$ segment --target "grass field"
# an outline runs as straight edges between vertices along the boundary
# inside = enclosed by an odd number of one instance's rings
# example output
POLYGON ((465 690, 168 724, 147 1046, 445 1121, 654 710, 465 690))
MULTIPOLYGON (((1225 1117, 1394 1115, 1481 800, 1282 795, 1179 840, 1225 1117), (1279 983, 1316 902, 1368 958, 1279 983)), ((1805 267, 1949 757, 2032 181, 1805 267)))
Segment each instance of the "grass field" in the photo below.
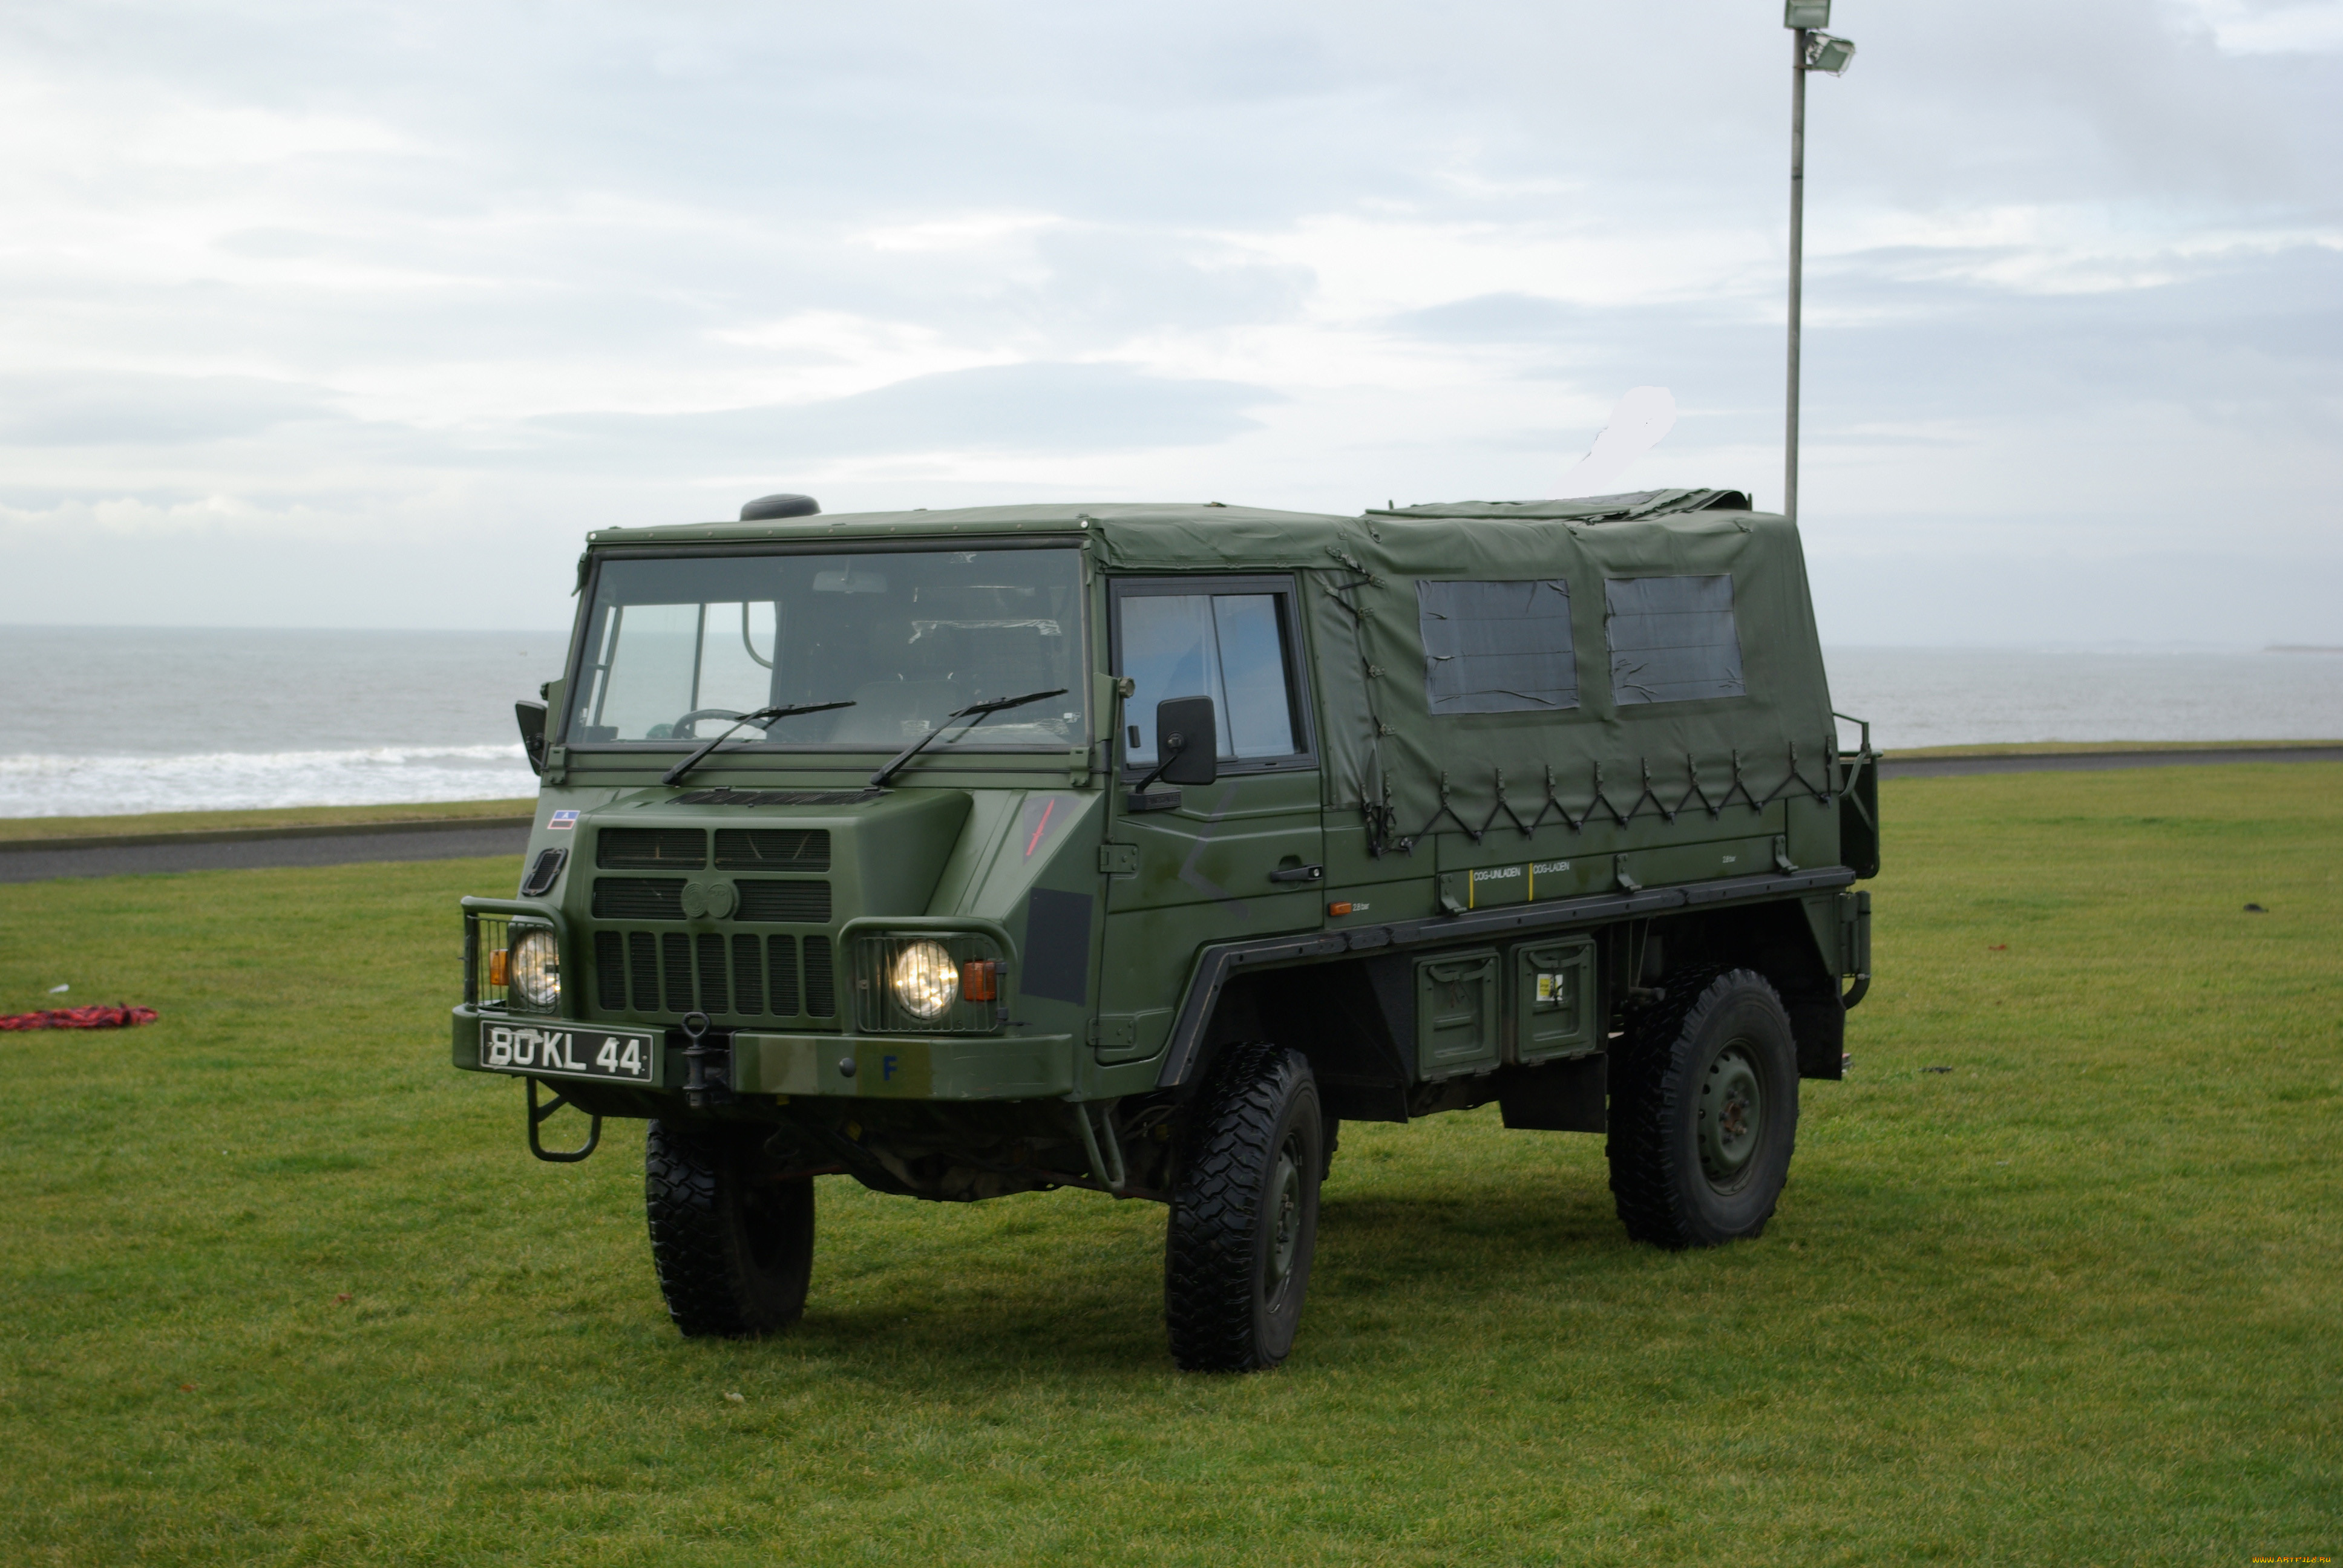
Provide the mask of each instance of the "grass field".
POLYGON ((0 843, 194 831, 241 830, 335 826, 360 827, 370 824, 414 821, 462 821, 479 819, 528 818, 535 809, 534 798, 356 806, 293 807, 231 811, 196 811, 86 817, 0 817, 0 843))
POLYGON ((1976 743, 1927 747, 1897 747, 1884 754, 1896 759, 1941 759, 1966 758, 2093 754, 2107 755, 2131 752, 2197 752, 2248 749, 2290 750, 2330 748, 2343 743, 2343 739, 2261 739, 2258 740, 2090 741, 2056 741, 2010 743, 1976 743))
POLYGON ((1599 1139, 1501 1131, 1493 1111, 1343 1132, 1300 1346, 1282 1372, 1239 1380, 1175 1374, 1159 1322, 1161 1210, 1071 1192, 948 1208, 880 1198, 825 1178, 813 1302, 799 1330, 764 1344, 686 1343, 665 1322, 641 1232, 639 1125, 617 1124, 586 1166, 540 1166, 522 1151, 518 1087, 447 1070, 443 1017, 458 982, 456 895, 510 886, 503 860, 16 885, 0 896, 0 1010, 43 1005, 48 985, 160 1007, 161 1023, 127 1033, 1 1035, 0 1562, 14 1563, 2224 1563, 2343 1549, 2343 766, 2303 764, 1900 781, 1885 789, 1890 868, 1877 885, 1876 986, 1850 1022, 1851 1081, 1808 1086, 1793 1183, 1763 1240, 1696 1255, 1631 1248, 1612 1218, 1599 1139))

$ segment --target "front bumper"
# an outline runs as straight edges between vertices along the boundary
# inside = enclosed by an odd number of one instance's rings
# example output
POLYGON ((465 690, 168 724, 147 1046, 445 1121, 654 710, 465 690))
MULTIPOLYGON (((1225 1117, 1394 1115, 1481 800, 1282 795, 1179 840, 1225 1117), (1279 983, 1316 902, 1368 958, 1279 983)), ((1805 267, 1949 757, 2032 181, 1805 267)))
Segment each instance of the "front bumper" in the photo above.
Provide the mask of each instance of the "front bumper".
MULTIPOLYGON (((1071 1035, 917 1038, 834 1034, 790 1034, 742 1030, 730 1036, 728 1081, 734 1094, 967 1102, 1060 1099, 1074 1091, 1078 1040, 1071 1035)), ((554 1024, 584 1020, 538 1020, 466 1004, 453 1009, 452 1065, 479 1072, 483 1024, 521 1021, 554 1024)), ((661 1062, 662 1082, 646 1087, 681 1096, 685 1068, 680 1034, 670 1032, 661 1062)))

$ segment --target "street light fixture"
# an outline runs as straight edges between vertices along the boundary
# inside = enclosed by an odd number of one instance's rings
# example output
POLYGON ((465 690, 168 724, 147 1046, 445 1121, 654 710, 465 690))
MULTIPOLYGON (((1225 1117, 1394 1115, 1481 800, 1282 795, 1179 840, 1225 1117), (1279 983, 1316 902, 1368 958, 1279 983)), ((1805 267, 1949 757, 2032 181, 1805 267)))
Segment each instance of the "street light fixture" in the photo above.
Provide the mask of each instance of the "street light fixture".
POLYGON ((1843 75, 1856 50, 1853 42, 1824 32, 1830 21, 1831 0, 1785 0, 1784 25, 1794 33, 1794 47, 1785 488, 1785 514, 1795 520, 1798 506, 1798 479, 1803 246, 1803 221, 1805 78, 1809 72, 1843 75))
POLYGON ((1852 41, 1817 31, 1810 32, 1805 58, 1807 71, 1843 75, 1855 54, 1855 46, 1852 41))

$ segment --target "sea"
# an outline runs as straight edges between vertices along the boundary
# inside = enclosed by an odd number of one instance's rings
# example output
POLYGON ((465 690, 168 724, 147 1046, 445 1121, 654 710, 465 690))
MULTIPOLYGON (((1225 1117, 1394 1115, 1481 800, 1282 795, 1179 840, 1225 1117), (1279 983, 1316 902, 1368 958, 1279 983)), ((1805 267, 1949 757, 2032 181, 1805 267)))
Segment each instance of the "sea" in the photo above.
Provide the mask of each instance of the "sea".
MULTIPOLYGON (((524 797, 536 789, 518 738, 512 705, 558 673, 568 642, 564 632, 351 631, 0 627, 0 817, 76 816, 334 804, 408 803, 524 797)), ((1926 648, 1838 647, 1825 650, 1835 708, 1870 723, 1873 742, 1885 749, 1980 743, 2343 739, 2343 648, 2292 651, 2184 648, 1926 648)))

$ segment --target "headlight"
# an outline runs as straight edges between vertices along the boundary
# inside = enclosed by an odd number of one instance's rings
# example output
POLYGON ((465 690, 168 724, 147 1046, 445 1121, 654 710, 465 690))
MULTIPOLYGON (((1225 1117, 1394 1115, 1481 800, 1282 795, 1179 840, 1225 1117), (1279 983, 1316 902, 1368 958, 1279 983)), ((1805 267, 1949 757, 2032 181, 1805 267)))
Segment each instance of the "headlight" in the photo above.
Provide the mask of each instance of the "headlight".
POLYGON ((939 1017, 957 998, 960 987, 958 967, 944 946, 933 940, 918 940, 905 947, 894 960, 890 979, 897 1000, 912 1016, 928 1020, 939 1017))
POLYGON ((540 927, 516 932, 508 960, 508 993, 518 1005, 531 1011, 550 1012, 558 1010, 561 990, 558 944, 554 932, 540 927))

